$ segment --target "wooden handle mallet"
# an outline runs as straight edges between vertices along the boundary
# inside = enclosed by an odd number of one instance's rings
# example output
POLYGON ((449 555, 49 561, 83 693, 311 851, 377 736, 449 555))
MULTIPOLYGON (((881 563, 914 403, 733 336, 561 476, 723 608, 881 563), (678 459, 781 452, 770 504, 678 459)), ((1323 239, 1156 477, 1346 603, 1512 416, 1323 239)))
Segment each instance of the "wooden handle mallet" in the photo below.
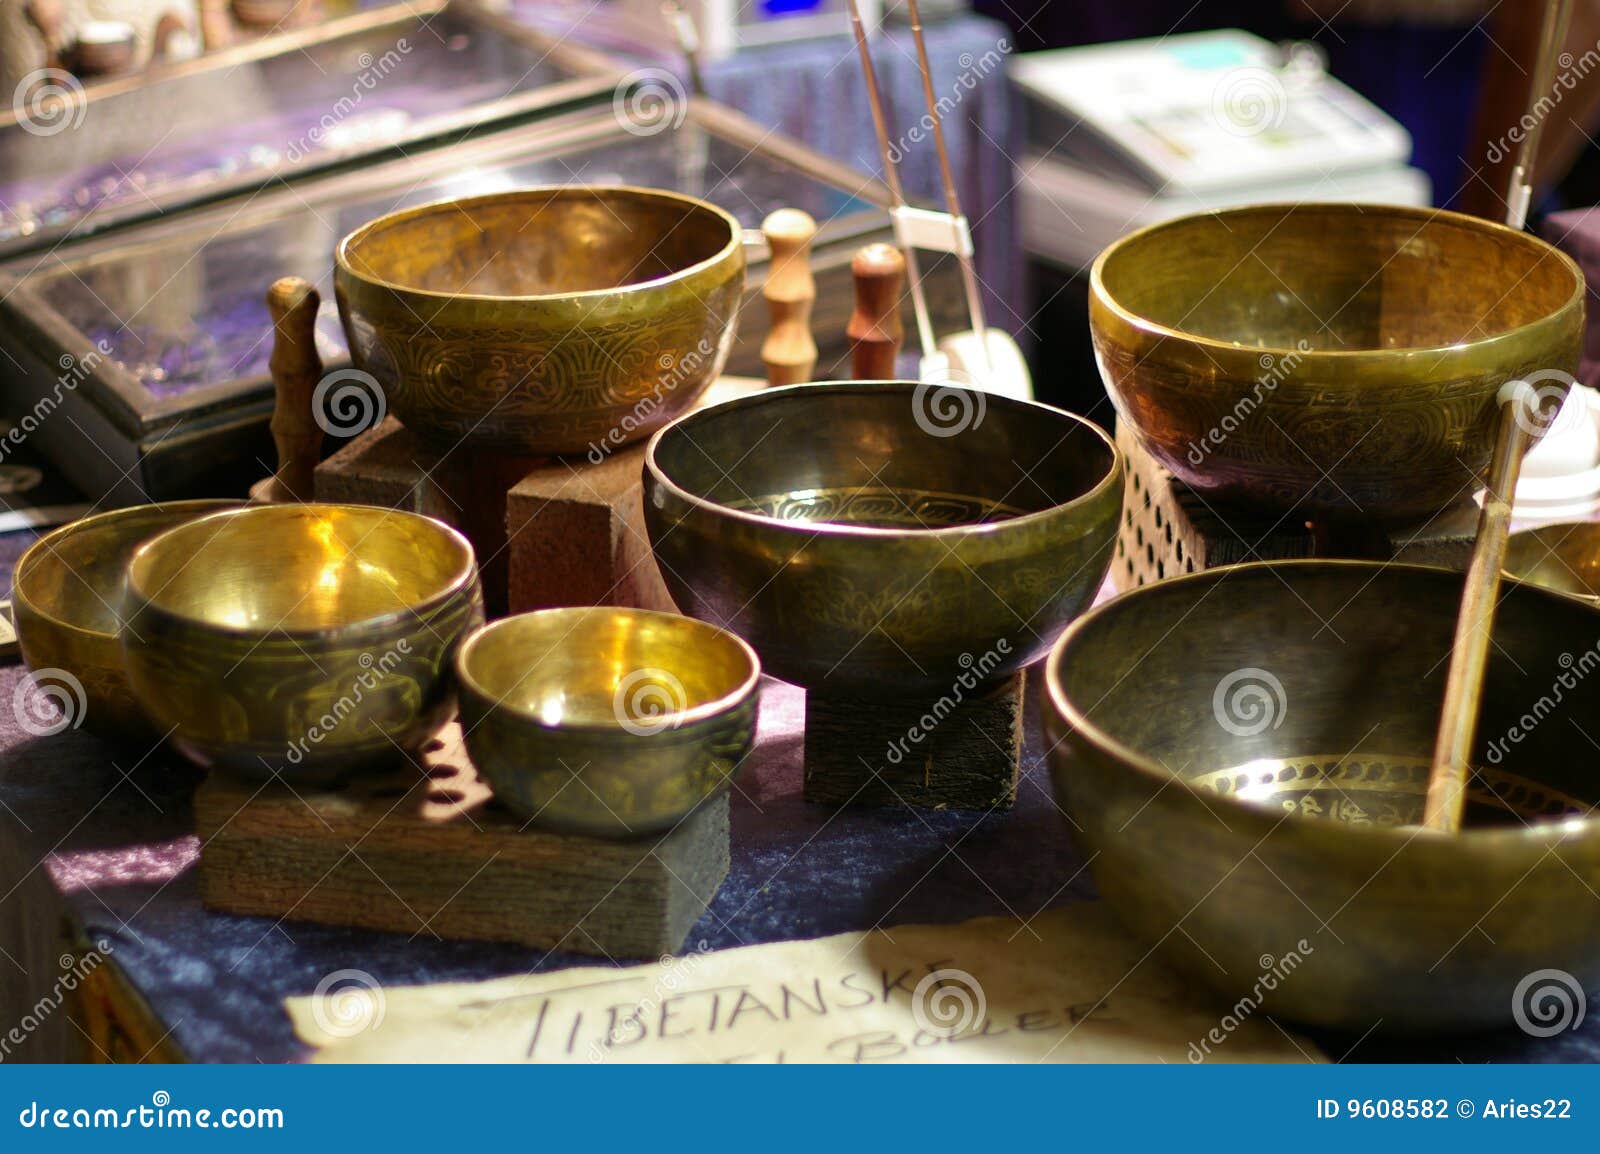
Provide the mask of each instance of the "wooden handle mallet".
POLYGON ((292 276, 279 279, 268 290, 266 301, 273 323, 273 348, 268 362, 276 396, 271 426, 279 462, 275 474, 251 487, 251 503, 287 503, 312 500, 313 473, 321 454, 323 431, 314 418, 313 396, 324 369, 315 344, 315 324, 321 297, 308 281, 292 276))
MULTIPOLYGON (((1542 395, 1527 381, 1515 379, 1502 388, 1499 398, 1498 426, 1473 552, 1467 569, 1430 771, 1422 825, 1427 829, 1450 834, 1459 832, 1464 815, 1492 633, 1522 458, 1535 435, 1553 414, 1541 412, 1542 395)), ((1531 85, 1529 114, 1535 125, 1521 140, 1507 201, 1506 226, 1522 231, 1533 194, 1533 167, 1544 119, 1534 115, 1543 93, 1550 91, 1555 65, 1570 22, 1572 0, 1547 0, 1538 62, 1531 85)), ((1557 370, 1542 370, 1534 379, 1565 375, 1557 370)))
POLYGON ((851 343, 852 377, 859 380, 891 380, 896 378, 896 359, 904 339, 904 327, 900 313, 900 301, 906 278, 906 261, 900 250, 886 243, 874 243, 859 250, 852 259, 851 268, 855 290, 855 307, 845 332, 851 343))
POLYGON ((811 329, 811 317, 816 294, 815 282, 809 266, 810 249, 818 228, 813 218, 799 209, 781 209, 767 216, 761 226, 771 252, 770 269, 762 294, 768 305, 771 327, 760 351, 771 387, 808 382, 813 379, 818 351, 811 329))
POLYGON ((59 0, 28 0, 23 9, 24 15, 40 36, 45 49, 44 67, 48 69, 59 69, 63 67, 62 51, 65 43, 63 12, 59 0))

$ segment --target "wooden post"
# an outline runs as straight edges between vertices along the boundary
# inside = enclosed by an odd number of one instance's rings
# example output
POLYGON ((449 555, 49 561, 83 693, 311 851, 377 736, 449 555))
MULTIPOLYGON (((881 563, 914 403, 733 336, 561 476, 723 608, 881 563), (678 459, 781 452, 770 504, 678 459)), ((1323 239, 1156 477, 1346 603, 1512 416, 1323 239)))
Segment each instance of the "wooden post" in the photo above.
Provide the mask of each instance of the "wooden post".
POLYGON ((320 299, 315 287, 300 277, 284 277, 273 283, 266 296, 274 327, 269 366, 276 393, 271 427, 278 456, 277 473, 251 488, 251 500, 256 503, 286 503, 313 499, 313 472, 320 459, 323 435, 313 410, 315 389, 322 375, 322 365, 315 343, 315 325, 320 299))
POLYGON ((63 15, 59 0, 28 0, 23 9, 24 15, 40 35, 45 49, 44 67, 59 70, 63 65, 62 55, 63 43, 63 15))
POLYGON ((857 303, 846 331, 852 346, 852 376, 859 380, 890 380, 896 377, 895 362, 905 334, 899 306, 906 273, 905 258, 899 250, 886 243, 873 243, 856 252, 851 265, 857 303))
POLYGON ((760 351, 770 386, 780 386, 812 381, 818 353, 811 329, 811 317, 817 289, 809 265, 811 245, 818 228, 811 215, 796 209, 783 209, 770 214, 761 224, 771 252, 770 270, 762 292, 769 309, 772 325, 760 351))
POLYGON ((839 807, 909 807, 974 810, 1008 809, 1015 803, 1023 738, 1024 676, 1017 674, 991 689, 985 696, 965 701, 943 714, 935 701, 916 697, 866 701, 856 697, 832 697, 809 690, 806 695, 803 796, 810 803, 839 807))

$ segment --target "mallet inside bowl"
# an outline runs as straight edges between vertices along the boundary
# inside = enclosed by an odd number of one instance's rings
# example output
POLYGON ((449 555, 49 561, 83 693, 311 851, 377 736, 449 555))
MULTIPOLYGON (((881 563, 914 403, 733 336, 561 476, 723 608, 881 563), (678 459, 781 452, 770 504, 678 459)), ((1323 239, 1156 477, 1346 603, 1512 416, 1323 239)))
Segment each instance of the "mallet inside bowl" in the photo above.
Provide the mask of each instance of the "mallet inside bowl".
POLYGON ((1496 621, 1463 831, 1452 836, 1419 829, 1462 578, 1445 570, 1371 563, 1302 561, 1238 566, 1156 583, 1102 605, 1067 629, 1047 664, 1046 731, 1056 788, 1101 891, 1135 932, 1231 1001, 1250 995, 1263 1010, 1299 1021, 1354 1030, 1463 1028, 1510 1023, 1520 980, 1536 970, 1559 967, 1591 986, 1600 978, 1600 920, 1590 915, 1600 871, 1600 781, 1593 744, 1600 736, 1600 615, 1578 600, 1508 582, 1496 621), (1294 952, 1295 973, 1260 985, 1265 962, 1294 952))

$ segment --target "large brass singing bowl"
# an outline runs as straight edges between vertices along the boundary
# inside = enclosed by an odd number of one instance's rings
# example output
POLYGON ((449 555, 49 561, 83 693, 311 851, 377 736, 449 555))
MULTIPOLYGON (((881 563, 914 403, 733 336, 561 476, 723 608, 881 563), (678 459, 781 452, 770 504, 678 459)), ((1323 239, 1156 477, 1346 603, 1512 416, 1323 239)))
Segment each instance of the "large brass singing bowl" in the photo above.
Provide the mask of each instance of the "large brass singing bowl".
POLYGON ((375 377, 393 414, 420 436, 444 445, 470 444, 512 454, 602 454, 662 427, 693 404, 720 372, 730 350, 746 272, 741 230, 734 217, 710 204, 671 192, 635 188, 578 186, 532 189, 459 199, 390 213, 353 232, 337 246, 335 278, 336 297, 355 365, 375 377))
POLYGON ((1123 491, 1123 461, 1108 437, 1091 422, 1057 409, 963 389, 901 382, 803 385, 770 390, 697 411, 657 434, 646 451, 645 514, 652 546, 670 593, 683 611, 739 634, 755 647, 769 673, 810 690, 897 697, 925 689, 949 690, 957 677, 999 679, 1038 658, 1099 587, 1109 563, 1123 491))
POLYGON ((68 720, 108 739, 148 742, 158 737, 133 698, 123 666, 120 638, 123 576, 128 559, 143 541, 180 523, 239 504, 224 500, 193 500, 131 507, 90 516, 57 529, 36 541, 17 562, 14 572, 13 615, 23 658, 43 686, 53 686, 74 699, 78 697, 60 671, 75 679, 83 694, 68 707, 82 712, 68 720))
POLYGON ((1411 208, 1304 204, 1245 208, 1169 221, 1134 233, 1106 249, 1092 266, 1090 320, 1097 361, 1116 410, 1160 463, 1208 500, 1340 520, 1390 522, 1432 515, 1471 496, 1491 457, 1499 391, 1511 379, 1528 377, 1548 403, 1562 395, 1579 359, 1584 317, 1584 280, 1572 260, 1531 235, 1465 215, 1411 208))
POLYGON ((458 532, 413 513, 355 505, 292 504, 246 507, 197 519, 145 542, 128 563, 123 651, 133 695, 156 727, 196 763, 254 777, 326 779, 401 757, 449 721, 455 704, 448 665, 458 638, 484 619, 478 575, 471 547, 458 532))
POLYGON ((665 831, 729 786, 749 751, 755 733, 760 665, 752 648, 731 633, 673 614, 605 607, 544 610, 495 621, 467 638, 456 656, 464 734, 472 761, 503 805, 541 826, 598 837, 621 838, 665 831))
POLYGON ((1503 571, 1508 575, 1600 605, 1600 522, 1570 522, 1550 524, 1512 534, 1509 539, 1503 571))
POLYGON ((1328 1028, 1433 1030, 1545 1021, 1549 1007, 1531 1005, 1537 971, 1560 970, 1592 989, 1600 978, 1600 819, 1590 813, 1600 794, 1600 615, 1578 601, 1525 584, 1508 583, 1496 619, 1465 825, 1457 836, 1420 830, 1420 817, 1463 579, 1443 569, 1355 562, 1300 561, 1226 568, 1161 582, 1127 593, 1088 613, 1065 632, 1048 660, 1045 725, 1055 787, 1102 894, 1135 933, 1229 1003, 1328 1028))

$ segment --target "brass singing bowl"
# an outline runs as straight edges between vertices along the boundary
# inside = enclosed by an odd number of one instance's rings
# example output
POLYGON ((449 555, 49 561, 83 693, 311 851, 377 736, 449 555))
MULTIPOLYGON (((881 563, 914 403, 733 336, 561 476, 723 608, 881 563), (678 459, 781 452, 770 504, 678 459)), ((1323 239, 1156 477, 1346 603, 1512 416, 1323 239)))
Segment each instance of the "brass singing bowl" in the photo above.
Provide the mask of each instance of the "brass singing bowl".
POLYGON ((479 629, 464 642, 455 658, 465 739, 471 759, 502 804, 539 825, 590 836, 620 838, 665 831, 729 786, 750 749, 755 732, 760 664, 753 650, 733 634, 675 614, 603 607, 544 610, 503 619, 479 629))
POLYGON ((1600 605, 1600 522, 1571 522, 1551 524, 1511 534, 1503 567, 1506 575, 1564 593, 1600 605))
POLYGON ((349 234, 336 249, 335 290, 354 365, 375 377, 393 414, 421 437, 452 447, 461 442, 519 455, 602 453, 647 435, 690 408, 720 372, 730 350, 746 272, 741 229, 734 217, 709 203, 671 192, 626 187, 575 186, 528 189, 452 200, 390 213, 349 234))
POLYGON ((743 636, 756 648, 769 674, 811 690, 896 698, 924 689, 946 690, 962 675, 998 680, 1043 655, 1060 631, 1098 589, 1109 564, 1122 497, 1124 465, 1112 441, 1092 422, 1050 407, 954 387, 901 382, 857 382, 772 389, 699 410, 657 434, 645 452, 645 515, 653 550, 670 593, 681 610, 743 636))
POLYGON ((239 505, 228 500, 193 500, 130 507, 90 516, 61 527, 39 539, 19 559, 14 570, 13 617, 24 661, 43 680, 62 670, 82 687, 81 718, 73 718, 85 729, 105 738, 147 743, 157 737, 132 695, 123 666, 120 638, 123 578, 128 559, 144 541, 174 526, 203 515, 239 505))
POLYGON ((1431 515, 1469 498, 1490 461, 1500 389, 1527 375, 1546 404, 1562 397, 1579 360, 1584 316, 1584 277, 1569 258, 1533 236, 1468 216, 1428 209, 1318 204, 1243 208, 1177 219, 1136 232, 1105 249, 1092 267, 1090 321, 1099 368, 1118 413, 1160 463, 1208 501, 1337 520, 1391 522, 1431 515))
POLYGON ((478 573, 471 546, 454 530, 418 514, 357 505, 289 504, 244 507, 196 519, 149 540, 134 553, 126 568, 123 655, 133 694, 154 725, 194 762, 248 776, 322 780, 398 759, 446 724, 455 708, 448 662, 460 637, 484 619, 478 573))
POLYGON ((1230 1003, 1314 1025, 1364 1032, 1373 1026, 1418 1031, 1495 1026, 1535 1013, 1524 978, 1539 971, 1563 970, 1591 989, 1600 978, 1600 919, 1593 914, 1600 877, 1600 752, 1600 615, 1582 603, 1526 584, 1508 583, 1496 617, 1464 828, 1454 836, 1418 829, 1462 584, 1462 576, 1441 569, 1360 562, 1295 561, 1224 568, 1148 585, 1101 605, 1066 630, 1045 666, 1049 705, 1043 712, 1055 788, 1102 894, 1133 932, 1230 1003))

